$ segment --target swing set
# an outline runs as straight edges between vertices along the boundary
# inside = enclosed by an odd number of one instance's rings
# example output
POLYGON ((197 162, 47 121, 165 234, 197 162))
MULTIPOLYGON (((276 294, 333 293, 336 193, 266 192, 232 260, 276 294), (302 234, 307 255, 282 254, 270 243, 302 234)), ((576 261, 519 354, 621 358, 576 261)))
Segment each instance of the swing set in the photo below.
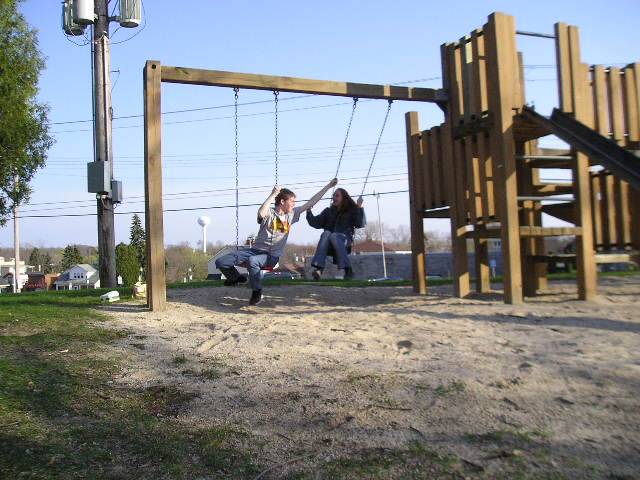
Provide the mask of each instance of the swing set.
POLYGON ((147 61, 144 70, 145 165, 145 224, 147 235, 147 305, 153 311, 163 311, 166 307, 166 288, 163 240, 161 134, 161 82, 209 86, 230 87, 234 89, 235 105, 235 150, 236 246, 239 247, 239 187, 238 122, 238 94, 240 89, 273 90, 275 107, 274 132, 275 141, 274 152, 275 181, 278 182, 278 97, 281 92, 306 93, 353 98, 353 106, 336 171, 338 175, 359 98, 387 99, 388 106, 363 186, 361 196, 364 192, 394 100, 414 101, 446 104, 447 98, 445 91, 440 89, 364 84, 275 76, 164 66, 158 61, 147 61))
MULTIPOLYGON (((239 88, 234 86, 234 134, 235 156, 235 218, 236 250, 240 250, 239 237, 239 152, 238 148, 239 142, 238 115, 238 110, 239 88)), ((278 101, 279 91, 274 90, 274 158, 275 184, 278 185, 278 101)), ((366 186, 387 122, 393 100, 389 99, 388 105, 382 126, 380 130, 375 148, 365 178, 360 196, 364 194, 366 186)), ((354 96, 353 104, 338 162, 334 178, 338 178, 341 164, 344 154, 357 106, 358 98, 354 96)), ((272 271, 278 267, 277 263, 273 266, 263 266, 260 270, 267 271, 272 271)), ((247 268, 247 263, 242 263, 236 266, 243 268, 247 268)))

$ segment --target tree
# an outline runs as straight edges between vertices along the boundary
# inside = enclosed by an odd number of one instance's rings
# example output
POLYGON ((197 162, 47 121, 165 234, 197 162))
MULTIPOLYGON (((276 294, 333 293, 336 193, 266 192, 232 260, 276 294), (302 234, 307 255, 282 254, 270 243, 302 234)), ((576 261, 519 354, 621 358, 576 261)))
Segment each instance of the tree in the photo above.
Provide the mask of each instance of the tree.
POLYGON ((122 242, 117 245, 115 250, 116 258, 116 272, 122 279, 124 285, 132 285, 137 282, 140 274, 140 264, 138 260, 136 248, 132 245, 128 245, 122 242))
POLYGON ((38 271, 41 271, 42 265, 43 256, 40 252, 38 248, 33 248, 29 256, 28 260, 28 264, 38 269, 38 271))
POLYGON ((144 279, 146 272, 146 234, 142 226, 141 219, 137 214, 134 214, 130 230, 130 245, 134 247, 139 263, 142 266, 144 279))
POLYGON ((36 101, 37 87, 40 71, 45 68, 44 58, 38 48, 37 32, 29 26, 25 19, 18 11, 17 4, 24 0, 0 0, 0 226, 4 225, 10 217, 12 207, 28 200, 30 193, 29 183, 37 170, 45 165, 46 153, 53 143, 53 139, 49 136, 48 117, 48 106, 36 101))
POLYGON ((53 273, 54 266, 52 263, 52 259, 51 255, 47 252, 42 256, 42 263, 43 273, 48 274, 53 273))
POLYGON ((61 267, 64 272, 74 265, 83 263, 83 258, 77 246, 73 245, 67 247, 60 253, 62 254, 61 267))

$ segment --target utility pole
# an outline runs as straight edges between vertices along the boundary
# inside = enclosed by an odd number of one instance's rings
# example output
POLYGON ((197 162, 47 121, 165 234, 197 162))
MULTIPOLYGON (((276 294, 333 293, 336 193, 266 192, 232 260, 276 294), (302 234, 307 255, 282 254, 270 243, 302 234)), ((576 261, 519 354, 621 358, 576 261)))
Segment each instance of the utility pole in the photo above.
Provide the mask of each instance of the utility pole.
MULTIPOLYGON (((109 18, 108 11, 108 0, 95 0, 95 21, 93 25, 92 46, 94 93, 94 128, 95 162, 108 162, 109 179, 113 179, 112 124, 112 113, 110 75, 109 18)), ((114 203, 110 195, 98 194, 97 201, 99 271, 101 286, 109 288, 117 286, 115 254, 114 203)))
MULTIPOLYGON (((13 205, 14 241, 14 293, 20 293, 21 289, 20 280, 20 247, 19 234, 18 211, 18 206, 15 200, 13 205)), ((16 175, 14 178, 14 188, 17 188, 19 177, 16 175)))

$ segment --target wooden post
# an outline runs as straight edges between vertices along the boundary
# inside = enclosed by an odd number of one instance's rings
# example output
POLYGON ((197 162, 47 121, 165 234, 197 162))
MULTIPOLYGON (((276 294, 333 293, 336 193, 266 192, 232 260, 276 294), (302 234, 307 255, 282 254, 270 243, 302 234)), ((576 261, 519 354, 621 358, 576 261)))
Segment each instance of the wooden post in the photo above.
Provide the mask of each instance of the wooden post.
POLYGON ((410 210, 413 288, 415 293, 427 294, 426 283, 424 237, 423 223, 424 219, 423 214, 425 209, 423 195, 423 185, 424 177, 420 163, 421 155, 420 148, 421 148, 418 112, 408 112, 405 114, 406 128, 409 186, 410 210))
POLYGON ((153 311, 163 311, 166 307, 166 291, 163 219, 162 186, 161 141, 161 65, 159 61, 147 61, 144 70, 144 133, 145 156, 145 217, 147 260, 147 306, 153 311))
POLYGON ((503 260, 503 273, 504 299, 506 303, 518 304, 523 302, 519 227, 518 218, 517 185, 513 123, 514 107, 520 107, 514 104, 519 96, 519 78, 517 54, 515 46, 515 26, 513 17, 500 13, 494 13, 489 18, 488 24, 485 29, 488 60, 487 70, 488 76, 489 107, 495 118, 491 133, 491 148, 494 156, 496 196, 501 226, 501 233, 503 260))
MULTIPOLYGON (((555 24, 557 58, 561 108, 562 111, 574 114, 575 118, 590 127, 594 126, 592 110, 587 93, 588 78, 584 67, 580 61, 580 53, 578 33, 577 27, 567 27, 564 23, 555 24)), ((581 227, 582 234, 576 237, 576 258, 578 293, 579 298, 583 300, 592 300, 596 297, 597 285, 596 265, 594 255, 589 166, 589 157, 576 151, 573 169, 573 183, 575 190, 575 225, 581 227)))
POLYGON ((442 162, 441 167, 445 174, 446 187, 450 205, 450 218, 453 270, 453 295, 462 298, 468 295, 470 291, 470 279, 466 241, 466 207, 465 186, 461 170, 460 157, 454 146, 459 144, 458 140, 454 142, 452 128, 461 111, 462 93, 456 70, 456 50, 454 44, 446 44, 441 46, 441 54, 443 77, 443 83, 449 93, 449 101, 446 107, 445 115, 446 121, 441 128, 442 136, 442 162))

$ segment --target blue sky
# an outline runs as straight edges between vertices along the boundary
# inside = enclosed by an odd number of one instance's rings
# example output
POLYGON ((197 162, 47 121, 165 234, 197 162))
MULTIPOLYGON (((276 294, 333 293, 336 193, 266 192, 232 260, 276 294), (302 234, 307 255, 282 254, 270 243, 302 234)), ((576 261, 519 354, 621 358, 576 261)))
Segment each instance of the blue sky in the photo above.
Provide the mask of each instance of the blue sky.
MULTIPOLYGON (((200 0, 176 2, 144 0, 144 18, 141 28, 125 29, 111 23, 111 60, 114 119, 113 141, 115 177, 123 182, 125 200, 116 211, 116 242, 128 240, 131 212, 143 212, 142 68, 149 58, 165 65, 379 84, 397 84, 441 88, 439 45, 457 40, 482 25, 493 10, 515 16, 518 30, 552 33, 555 21, 580 26, 583 62, 622 65, 639 59, 636 32, 640 11, 638 0, 590 1, 460 1, 452 3, 421 1, 337 1, 311 2, 271 1, 227 2, 200 0)), ((95 200, 86 190, 86 164, 93 158, 90 48, 82 37, 65 38, 60 26, 60 1, 28 0, 19 6, 29 23, 39 31, 40 47, 48 61, 41 78, 39 98, 50 105, 51 130, 56 140, 45 168, 34 177, 32 202, 22 208, 21 241, 37 246, 63 246, 74 243, 97 245, 95 200), (64 213, 86 215, 75 217, 59 217, 64 213)), ((165 210, 200 209, 165 213, 165 244, 188 242, 194 246, 201 237, 198 215, 211 217, 207 240, 235 243, 235 208, 216 208, 235 204, 233 93, 232 89, 165 84, 162 91, 165 210)), ((351 99, 281 93, 279 107, 279 184, 292 187, 300 199, 307 199, 334 175, 351 109, 351 99)), ((274 182, 274 110, 272 93, 241 90, 239 96, 240 203, 262 203, 274 182)), ((418 110, 423 130, 443 121, 437 106, 395 101, 365 193, 407 190, 404 112, 418 110)), ((341 185, 354 194, 360 193, 387 107, 386 101, 359 101, 340 173, 341 185)), ((525 58, 527 99, 546 115, 557 103, 553 40, 519 37, 517 42, 525 58)), ((396 193, 381 197, 382 221, 390 226, 409 225, 408 194, 396 193)), ((240 208, 240 238, 256 231, 255 207, 240 208)), ((291 242, 314 242, 318 234, 303 221, 291 232, 291 242)), ((0 229, 0 247, 13 245, 12 222, 0 229)), ((369 221, 378 219, 373 198, 365 198, 369 221)), ((446 221, 430 221, 426 228, 447 231, 446 221)))

